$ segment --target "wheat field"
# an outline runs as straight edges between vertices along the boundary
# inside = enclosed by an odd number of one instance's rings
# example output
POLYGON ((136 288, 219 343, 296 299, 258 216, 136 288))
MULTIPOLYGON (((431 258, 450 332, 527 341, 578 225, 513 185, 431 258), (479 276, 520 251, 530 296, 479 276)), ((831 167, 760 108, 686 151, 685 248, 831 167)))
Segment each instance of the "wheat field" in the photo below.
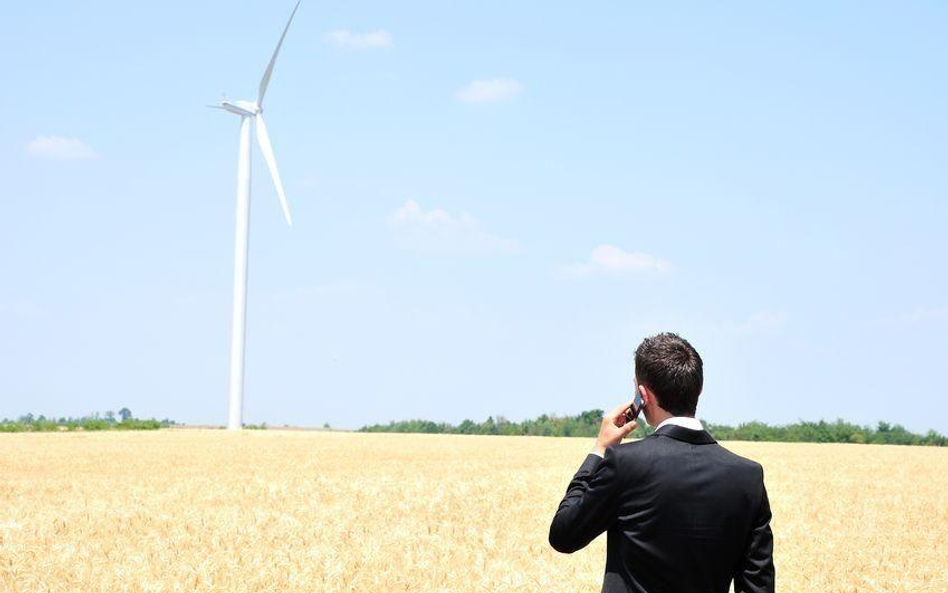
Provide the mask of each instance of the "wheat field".
MULTIPOLYGON (((369 434, 332 432, 176 430, 128 433, 0 434, 0 590, 14 592, 344 592, 428 592, 541 591, 569 593, 599 590, 604 562, 604 537, 574 555, 557 555, 546 543, 548 525, 568 482, 590 448, 592 439, 369 434)), ((779 592, 948 592, 948 449, 882 446, 748 443, 725 443, 730 449, 763 463, 773 511, 779 592)))

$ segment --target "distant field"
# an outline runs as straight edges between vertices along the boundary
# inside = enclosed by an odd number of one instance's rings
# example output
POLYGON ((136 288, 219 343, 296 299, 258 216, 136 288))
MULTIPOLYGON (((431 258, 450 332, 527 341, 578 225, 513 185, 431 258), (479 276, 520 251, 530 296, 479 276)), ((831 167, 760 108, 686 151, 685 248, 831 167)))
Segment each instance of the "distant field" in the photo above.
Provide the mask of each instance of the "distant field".
MULTIPOLYGON (((600 590, 605 538, 571 557, 553 553, 546 541, 548 524, 569 480, 591 446, 591 439, 259 431, 231 434, 217 430, 128 432, 0 435, 0 591, 136 592, 140 591, 273 592, 576 592, 600 590)), ((728 448, 763 463, 774 514, 778 592, 946 592, 948 584, 948 449, 897 446, 760 443, 727 443, 728 448)))

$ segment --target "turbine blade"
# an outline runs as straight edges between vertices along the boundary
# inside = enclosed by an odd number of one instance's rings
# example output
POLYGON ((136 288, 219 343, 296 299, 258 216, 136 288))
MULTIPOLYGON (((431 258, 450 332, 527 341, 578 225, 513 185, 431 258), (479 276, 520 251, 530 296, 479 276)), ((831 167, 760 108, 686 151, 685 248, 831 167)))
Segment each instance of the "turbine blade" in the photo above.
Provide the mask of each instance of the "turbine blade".
POLYGON ((272 178, 288 225, 292 227, 292 222, 282 183, 280 178, 272 148, 262 114, 258 114, 255 118, 256 122, 257 135, 257 139, 272 178))
POLYGON ((299 7, 301 0, 298 0, 290 16, 286 26, 282 34, 260 83, 258 92, 257 105, 262 106, 263 99, 276 61, 283 42, 291 23, 299 7))
POLYGON ((219 105, 211 105, 210 104, 206 105, 207 108, 211 108, 215 109, 226 110, 225 108, 219 105))

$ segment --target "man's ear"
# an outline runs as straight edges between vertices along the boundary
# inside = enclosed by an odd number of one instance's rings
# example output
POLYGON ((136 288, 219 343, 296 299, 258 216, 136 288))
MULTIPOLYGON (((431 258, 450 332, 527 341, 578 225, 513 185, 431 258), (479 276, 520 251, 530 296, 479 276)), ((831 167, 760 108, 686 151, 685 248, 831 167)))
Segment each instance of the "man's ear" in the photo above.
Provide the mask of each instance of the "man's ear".
POLYGON ((640 383, 638 387, 640 392, 642 396, 643 404, 647 407, 653 407, 654 397, 653 393, 643 384, 640 383))

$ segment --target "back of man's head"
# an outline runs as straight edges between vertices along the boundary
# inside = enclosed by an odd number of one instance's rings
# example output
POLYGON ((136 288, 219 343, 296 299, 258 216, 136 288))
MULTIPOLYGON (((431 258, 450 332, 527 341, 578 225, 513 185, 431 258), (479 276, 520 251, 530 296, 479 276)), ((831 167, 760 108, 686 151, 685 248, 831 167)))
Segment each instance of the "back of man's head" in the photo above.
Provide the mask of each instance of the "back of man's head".
POLYGON ((635 372, 638 382, 645 385, 656 397, 661 408, 675 416, 695 416, 697 402, 703 386, 703 363, 701 357, 688 341, 673 333, 661 333, 644 339, 635 351, 635 372))

